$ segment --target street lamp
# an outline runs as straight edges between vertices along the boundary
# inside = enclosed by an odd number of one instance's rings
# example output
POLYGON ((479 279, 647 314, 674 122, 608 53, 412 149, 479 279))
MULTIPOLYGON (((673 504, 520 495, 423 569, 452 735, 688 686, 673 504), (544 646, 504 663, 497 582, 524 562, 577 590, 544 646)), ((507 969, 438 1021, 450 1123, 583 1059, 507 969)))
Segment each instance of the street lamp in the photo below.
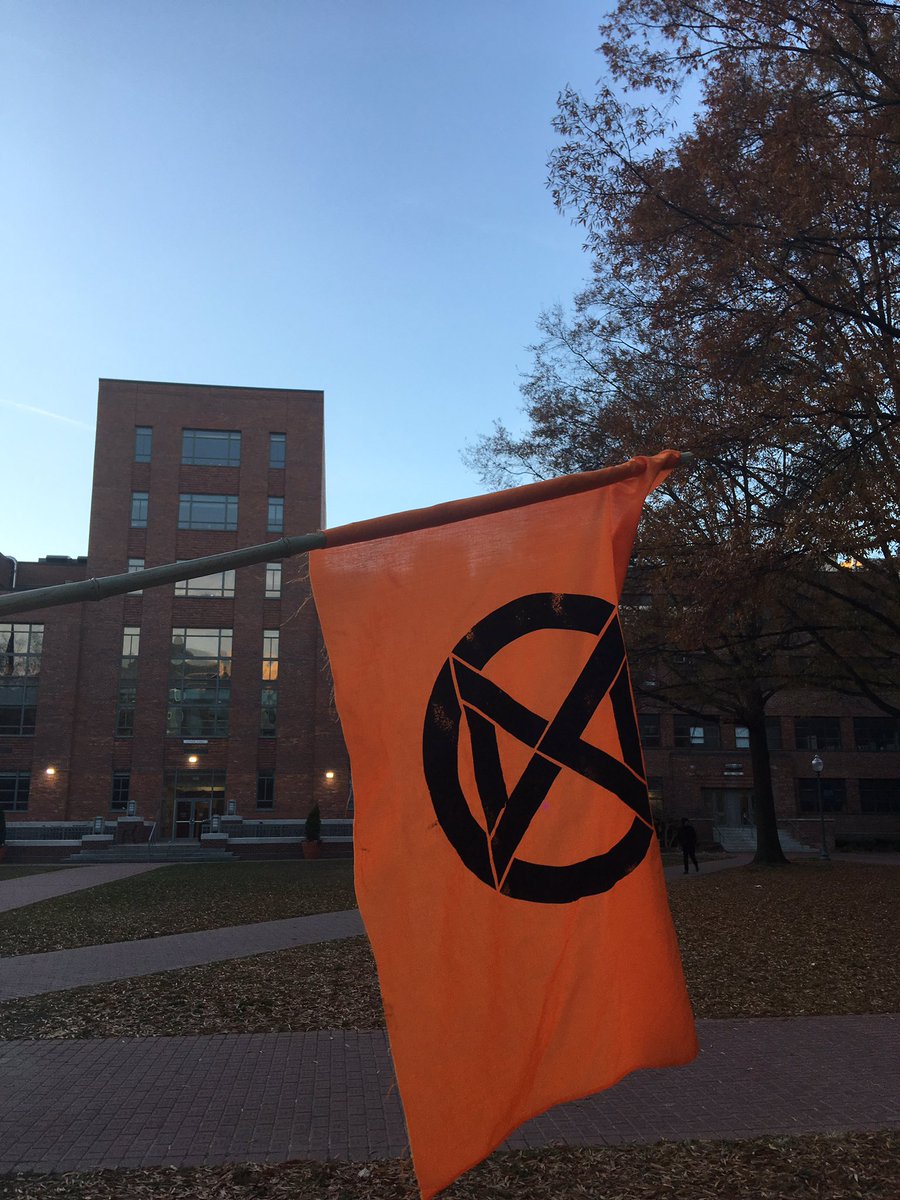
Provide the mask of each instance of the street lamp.
POLYGON ((821 779, 821 775, 824 768, 824 762, 817 752, 810 764, 816 776, 817 798, 820 821, 821 844, 820 859, 831 860, 827 847, 821 779))

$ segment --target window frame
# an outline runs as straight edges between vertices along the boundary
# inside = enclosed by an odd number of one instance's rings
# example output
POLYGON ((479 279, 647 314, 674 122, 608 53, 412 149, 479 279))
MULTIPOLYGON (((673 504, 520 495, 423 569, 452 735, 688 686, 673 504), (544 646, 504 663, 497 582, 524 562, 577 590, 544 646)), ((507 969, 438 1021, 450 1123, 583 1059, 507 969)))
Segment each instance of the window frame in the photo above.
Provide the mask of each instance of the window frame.
POLYGON ((152 449, 153 427, 149 426, 134 426, 134 462, 151 462, 152 456, 152 449))
POLYGON ((241 430, 202 429, 196 428, 182 428, 182 441, 181 464, 187 466, 216 467, 239 467, 241 462, 241 430), (206 455, 198 453, 198 447, 205 443, 211 444, 217 441, 223 442, 225 447, 223 452, 206 455))
POLYGON ((222 532, 232 532, 237 530, 239 517, 239 497, 235 494, 213 493, 190 493, 179 493, 178 530, 222 532), (223 519, 214 521, 208 519, 202 520, 194 515, 195 509, 200 509, 205 505, 211 507, 215 502, 221 505, 223 519))
POLYGON ((286 433, 270 432, 269 437, 269 469, 281 470, 286 468, 286 433), (276 452, 276 446, 280 448, 276 452))
POLYGON ((133 490, 131 494, 130 527, 137 529, 144 529, 148 528, 149 510, 149 491, 133 490))

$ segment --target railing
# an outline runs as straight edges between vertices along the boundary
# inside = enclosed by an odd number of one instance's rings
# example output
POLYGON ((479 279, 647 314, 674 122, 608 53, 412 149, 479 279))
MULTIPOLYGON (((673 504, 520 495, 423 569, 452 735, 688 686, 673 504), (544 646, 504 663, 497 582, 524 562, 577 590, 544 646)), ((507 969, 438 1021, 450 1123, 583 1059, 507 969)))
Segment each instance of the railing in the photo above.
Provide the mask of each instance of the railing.
MULTIPOLYGON (((60 823, 20 822, 8 821, 6 829, 7 842, 56 841, 67 841, 78 842, 85 836, 94 833, 94 822, 66 822, 60 823)), ((104 833, 115 833, 116 822, 104 821, 104 833)))
MULTIPOLYGON (((305 820, 290 821, 250 820, 245 819, 233 833, 226 823, 224 827, 236 839, 282 839, 305 840, 305 820)), ((342 841, 353 840, 353 820, 323 819, 321 826, 321 836, 323 841, 342 841)))

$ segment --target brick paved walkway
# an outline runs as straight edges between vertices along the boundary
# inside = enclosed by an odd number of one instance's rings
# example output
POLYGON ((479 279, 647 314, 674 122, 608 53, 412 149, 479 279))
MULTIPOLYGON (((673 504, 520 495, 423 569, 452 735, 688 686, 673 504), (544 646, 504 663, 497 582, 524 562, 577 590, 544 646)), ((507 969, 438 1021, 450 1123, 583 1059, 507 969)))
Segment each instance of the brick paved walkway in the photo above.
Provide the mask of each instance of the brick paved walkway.
MULTIPOLYGON (((298 1157, 360 1160, 401 1155, 407 1151, 403 1117, 383 1032, 338 1032, 0 1043, 0 1170, 81 1171, 96 1168, 282 1161, 298 1157)), ((552 1110, 521 1127, 505 1144, 511 1148, 563 1145, 594 1145, 703 1137, 725 1138, 818 1131, 874 1130, 900 1126, 900 1086, 894 1064, 900 1029, 898 1015, 699 1022, 702 1055, 686 1068, 639 1072, 605 1093, 552 1110)))

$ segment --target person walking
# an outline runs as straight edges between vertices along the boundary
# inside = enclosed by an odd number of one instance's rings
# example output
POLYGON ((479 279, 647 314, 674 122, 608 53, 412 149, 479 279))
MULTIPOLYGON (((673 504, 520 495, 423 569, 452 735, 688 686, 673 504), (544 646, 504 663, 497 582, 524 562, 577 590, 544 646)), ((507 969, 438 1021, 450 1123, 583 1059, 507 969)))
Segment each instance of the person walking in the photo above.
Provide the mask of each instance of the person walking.
POLYGON ((689 874, 689 862, 693 862, 695 870, 699 872, 699 866, 696 856, 697 833, 695 829, 689 822, 687 818, 682 818, 681 824, 678 834, 678 841, 683 853, 684 873, 689 874))

